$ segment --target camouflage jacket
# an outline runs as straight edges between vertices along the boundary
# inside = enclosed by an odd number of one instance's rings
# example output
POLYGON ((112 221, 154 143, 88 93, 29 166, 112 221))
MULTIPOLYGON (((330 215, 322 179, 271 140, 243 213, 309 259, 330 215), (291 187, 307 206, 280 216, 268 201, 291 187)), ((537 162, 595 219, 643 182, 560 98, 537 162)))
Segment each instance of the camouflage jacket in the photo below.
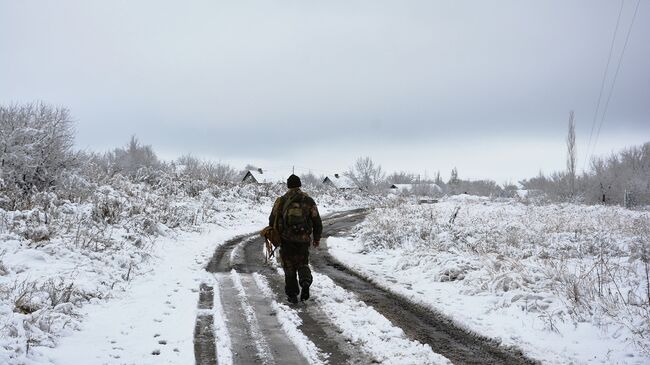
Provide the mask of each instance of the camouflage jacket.
POLYGON ((291 188, 284 195, 276 199, 275 203, 269 218, 269 225, 273 227, 275 220, 277 214, 278 218, 278 228, 281 232, 282 242, 308 243, 311 242, 312 233, 314 241, 320 241, 322 230, 322 223, 315 201, 305 193, 298 188, 291 188), (298 229, 294 227, 289 227, 289 222, 284 222, 287 220, 288 210, 291 213, 301 212, 305 224, 298 229))

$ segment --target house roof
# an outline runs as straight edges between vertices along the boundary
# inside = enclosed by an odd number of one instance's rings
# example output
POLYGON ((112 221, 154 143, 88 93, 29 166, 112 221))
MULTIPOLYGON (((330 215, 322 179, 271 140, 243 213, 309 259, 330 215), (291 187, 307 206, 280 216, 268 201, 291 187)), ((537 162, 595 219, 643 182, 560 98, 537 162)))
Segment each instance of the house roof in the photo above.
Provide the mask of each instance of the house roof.
POLYGON ((335 188, 342 189, 350 189, 357 188, 357 185, 349 177, 338 174, 333 174, 325 177, 322 183, 326 183, 330 182, 335 188))
POLYGON ((437 184, 433 183, 413 183, 411 184, 392 184, 390 188, 395 189, 401 192, 409 192, 413 190, 414 188, 423 187, 429 187, 433 189, 433 190, 437 192, 441 192, 442 190, 437 184))
POLYGON ((244 176, 244 180, 249 174, 254 178, 256 182, 261 183, 285 183, 290 173, 288 174, 280 173, 276 171, 272 171, 261 169, 257 170, 248 170, 247 174, 244 176))

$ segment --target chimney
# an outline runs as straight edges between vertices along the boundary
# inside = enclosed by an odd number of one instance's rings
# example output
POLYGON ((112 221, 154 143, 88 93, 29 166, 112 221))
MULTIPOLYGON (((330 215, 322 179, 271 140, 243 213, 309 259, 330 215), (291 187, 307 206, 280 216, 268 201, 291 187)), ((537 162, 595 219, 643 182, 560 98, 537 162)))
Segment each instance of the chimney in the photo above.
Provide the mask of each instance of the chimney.
POLYGON ((262 168, 258 168, 258 172, 261 174, 263 174, 263 172, 262 168))
POLYGON ((337 173, 338 174, 334 174, 335 178, 339 178, 339 174, 337 173))

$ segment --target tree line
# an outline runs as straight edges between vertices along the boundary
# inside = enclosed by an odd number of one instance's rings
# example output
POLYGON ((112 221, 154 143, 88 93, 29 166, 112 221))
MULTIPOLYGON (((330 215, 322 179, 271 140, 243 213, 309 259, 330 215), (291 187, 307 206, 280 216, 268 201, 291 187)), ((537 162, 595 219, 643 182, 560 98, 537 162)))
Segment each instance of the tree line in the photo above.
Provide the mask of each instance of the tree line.
POLYGON ((533 194, 542 195, 552 201, 569 201, 593 204, 623 205, 629 207, 650 205, 650 141, 642 145, 630 147, 606 157, 595 157, 590 162, 590 168, 581 174, 571 174, 570 170, 566 171, 555 172, 547 176, 542 173, 535 177, 520 182, 522 186, 533 194))
POLYGON ((576 153, 576 139, 574 114, 572 110, 569 115, 568 131, 566 141, 567 150, 566 161, 566 170, 553 173, 547 176, 540 172, 537 177, 521 181, 520 184, 531 192, 533 196, 539 196, 554 201, 569 201, 590 204, 622 205, 627 207, 642 206, 650 206, 650 142, 624 149, 607 157, 593 157, 588 168, 581 174, 577 174, 576 153))
MULTIPOLYGON (((227 184, 240 181, 246 171, 255 167, 249 165, 239 170, 227 164, 203 160, 188 154, 170 162, 160 161, 151 146, 140 143, 134 135, 125 146, 102 153, 74 150, 74 124, 68 109, 41 103, 0 106, 0 208, 17 209, 29 207, 36 192, 55 192, 78 199, 85 187, 105 182, 119 175, 137 182, 157 183, 170 176, 190 182, 201 181, 212 184, 227 184)), ((581 175, 576 174, 575 126, 571 114, 567 139, 567 170, 520 181, 520 185, 532 194, 554 201, 570 201, 587 203, 622 204, 627 206, 650 205, 650 142, 638 147, 632 147, 607 157, 592 159, 590 169, 581 175)), ((442 181, 439 171, 431 178, 402 171, 388 174, 369 157, 360 157, 344 174, 363 190, 383 193, 392 184, 413 184, 414 188, 411 193, 419 195, 466 194, 500 197, 514 197, 519 187, 513 184, 500 185, 491 180, 462 180, 456 168, 452 170, 448 181, 442 181)), ((325 178, 309 173, 301 176, 305 185, 318 186, 325 178)))

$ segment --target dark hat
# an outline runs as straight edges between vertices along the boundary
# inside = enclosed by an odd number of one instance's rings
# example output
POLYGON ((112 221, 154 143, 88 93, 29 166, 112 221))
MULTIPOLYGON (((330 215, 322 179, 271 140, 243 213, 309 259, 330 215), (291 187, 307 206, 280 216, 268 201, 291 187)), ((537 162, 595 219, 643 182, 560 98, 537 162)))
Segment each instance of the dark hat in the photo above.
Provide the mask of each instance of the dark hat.
POLYGON ((293 174, 289 176, 289 177, 287 180, 287 187, 290 188, 296 188, 301 186, 301 181, 299 177, 293 174))

